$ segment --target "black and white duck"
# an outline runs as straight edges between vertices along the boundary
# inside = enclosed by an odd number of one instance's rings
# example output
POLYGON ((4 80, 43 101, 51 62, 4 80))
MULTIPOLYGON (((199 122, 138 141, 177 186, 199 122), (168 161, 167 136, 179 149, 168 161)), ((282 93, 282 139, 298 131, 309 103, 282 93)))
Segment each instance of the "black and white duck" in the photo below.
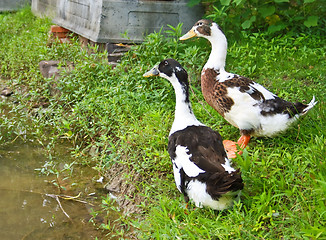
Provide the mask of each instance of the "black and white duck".
MULTIPOLYGON (((211 44, 212 49, 208 60, 202 69, 201 78, 201 87, 203 95, 207 103, 212 107, 231 124, 239 129, 241 136, 237 143, 242 148, 246 148, 251 136, 272 136, 286 130, 291 124, 301 116, 305 114, 316 104, 314 96, 309 104, 304 104, 299 102, 293 103, 282 99, 251 79, 225 71, 225 64, 227 52, 227 39, 217 23, 204 19, 195 23, 191 30, 181 37, 180 40, 185 40, 196 36, 206 38, 211 44)), ((227 140, 223 142, 228 152, 229 157, 235 157, 236 147, 236 143, 231 141, 227 140)))
POLYGON ((188 75, 184 68, 174 59, 166 59, 154 67, 143 75, 144 77, 159 76, 169 80, 174 88, 176 97, 175 116, 173 124, 169 134, 168 151, 173 165, 174 177, 177 188, 184 196, 187 203, 192 200, 197 207, 209 207, 215 210, 222 210, 231 206, 235 200, 239 198, 243 184, 239 169, 235 170, 231 165, 231 161, 227 157, 220 134, 198 121, 193 112, 189 98, 189 88, 188 75))

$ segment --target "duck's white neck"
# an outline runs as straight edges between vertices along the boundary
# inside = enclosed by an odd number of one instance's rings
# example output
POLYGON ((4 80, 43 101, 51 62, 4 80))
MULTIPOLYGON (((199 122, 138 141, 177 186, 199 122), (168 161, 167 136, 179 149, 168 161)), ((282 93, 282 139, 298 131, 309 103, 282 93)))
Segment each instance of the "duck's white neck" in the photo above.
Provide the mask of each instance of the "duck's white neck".
POLYGON ((227 51, 227 40, 223 32, 216 27, 214 27, 211 32, 211 36, 205 37, 210 41, 212 48, 212 49, 208 60, 204 67, 205 68, 214 68, 215 70, 224 71, 226 59, 227 51))
POLYGON ((181 84, 177 81, 173 81, 175 82, 171 82, 174 88, 176 97, 175 116, 170 133, 170 135, 175 132, 183 129, 189 126, 196 125, 194 126, 203 125, 196 118, 192 110, 191 104, 189 100, 188 90, 184 89, 181 84))

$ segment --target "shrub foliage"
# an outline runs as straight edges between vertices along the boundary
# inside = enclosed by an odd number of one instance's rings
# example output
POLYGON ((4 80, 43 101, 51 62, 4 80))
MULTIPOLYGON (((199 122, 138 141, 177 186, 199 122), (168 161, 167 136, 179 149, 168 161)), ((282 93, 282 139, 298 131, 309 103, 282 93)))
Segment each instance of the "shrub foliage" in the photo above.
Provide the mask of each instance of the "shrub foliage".
MULTIPOLYGON (((207 17, 217 21, 222 27, 227 26, 228 30, 232 30, 235 33, 240 30, 249 30, 253 32, 261 31, 265 31, 270 34, 273 34, 277 32, 305 32, 311 30, 315 31, 317 27, 325 26, 326 6, 326 2, 322 0, 240 0, 220 0, 216 1, 208 0, 189 0, 189 6, 195 6, 200 3, 203 3, 207 8, 207 17)), ((320 33, 325 33, 325 29, 319 28, 320 33)))

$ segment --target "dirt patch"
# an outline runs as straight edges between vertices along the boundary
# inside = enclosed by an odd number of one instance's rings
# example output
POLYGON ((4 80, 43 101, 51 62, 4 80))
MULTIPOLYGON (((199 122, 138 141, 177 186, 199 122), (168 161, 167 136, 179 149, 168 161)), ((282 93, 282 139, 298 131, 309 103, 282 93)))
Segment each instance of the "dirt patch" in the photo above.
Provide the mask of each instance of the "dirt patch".
POLYGON ((144 201, 144 197, 140 196, 137 185, 142 179, 142 175, 132 170, 129 170, 127 166, 120 164, 116 163, 111 167, 107 171, 105 175, 106 182, 105 189, 112 194, 117 197, 117 201, 124 214, 129 215, 134 214, 138 214, 142 213, 142 209, 139 207, 140 203, 144 201))

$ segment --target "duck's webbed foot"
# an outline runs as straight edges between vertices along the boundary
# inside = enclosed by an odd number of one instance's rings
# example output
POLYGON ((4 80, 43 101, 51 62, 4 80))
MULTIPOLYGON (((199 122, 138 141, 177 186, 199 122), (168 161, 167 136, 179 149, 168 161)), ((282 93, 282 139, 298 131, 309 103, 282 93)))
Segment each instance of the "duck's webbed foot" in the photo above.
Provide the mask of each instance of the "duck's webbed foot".
POLYGON ((240 155, 243 153, 241 150, 245 148, 248 144, 250 140, 250 135, 242 135, 237 142, 236 142, 229 140, 224 140, 223 143, 225 149, 227 153, 228 158, 232 159, 235 158, 236 158, 237 154, 240 155), (239 151, 238 148, 242 149, 239 151))
POLYGON ((232 159, 237 157, 236 156, 236 155, 238 151, 237 147, 237 143, 233 141, 229 140, 224 140, 223 143, 225 149, 227 153, 228 158, 232 159))
POLYGON ((241 135, 241 136, 238 140, 237 144, 239 145, 241 149, 243 149, 247 146, 249 142, 251 137, 249 136, 251 135, 241 135))

